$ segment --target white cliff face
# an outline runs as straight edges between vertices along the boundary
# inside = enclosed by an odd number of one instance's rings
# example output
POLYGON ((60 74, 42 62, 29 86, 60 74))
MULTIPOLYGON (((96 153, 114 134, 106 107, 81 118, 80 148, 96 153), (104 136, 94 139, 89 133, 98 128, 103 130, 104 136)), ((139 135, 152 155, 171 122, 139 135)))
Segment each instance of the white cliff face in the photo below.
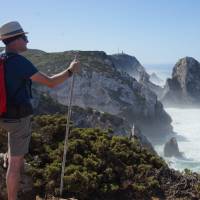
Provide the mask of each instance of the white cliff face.
POLYGON ((162 88, 158 85, 154 84, 156 83, 151 82, 150 76, 146 71, 145 69, 135 57, 122 53, 124 54, 119 54, 111 55, 110 57, 114 64, 114 67, 123 74, 126 73, 130 76, 134 78, 143 85, 147 86, 150 90, 154 92, 158 97, 159 98, 162 93, 162 88))
MULTIPOLYGON (((116 82, 109 78, 102 76, 101 76, 96 72, 92 72, 88 75, 86 72, 82 72, 81 76, 76 76, 75 79, 74 92, 72 105, 77 105, 84 108, 89 107, 102 111, 106 111, 110 113, 115 114, 119 113, 120 104, 116 101, 113 99, 111 99, 108 91, 111 87, 113 92, 117 92, 117 87, 116 82)), ((68 104, 71 85, 71 80, 73 79, 69 79, 68 81, 51 91, 50 90, 50 94, 54 96, 60 103, 64 104, 68 104)))
MULTIPOLYGON (((104 74, 93 71, 94 72, 89 72, 90 76, 86 71, 81 74, 81 76, 75 76, 75 83, 73 101, 73 105, 77 105, 84 108, 91 107, 100 111, 106 112, 117 115, 123 112, 124 108, 131 107, 131 109, 135 110, 137 114, 154 117, 155 113, 155 105, 157 100, 156 95, 152 93, 149 89, 143 86, 133 79, 128 83, 123 82, 122 77, 113 75, 112 77, 109 77, 104 74)), ((68 104, 71 84, 70 81, 72 80, 68 80, 68 81, 55 89, 51 91, 49 91, 51 95, 57 99, 60 103, 64 104, 68 104)))

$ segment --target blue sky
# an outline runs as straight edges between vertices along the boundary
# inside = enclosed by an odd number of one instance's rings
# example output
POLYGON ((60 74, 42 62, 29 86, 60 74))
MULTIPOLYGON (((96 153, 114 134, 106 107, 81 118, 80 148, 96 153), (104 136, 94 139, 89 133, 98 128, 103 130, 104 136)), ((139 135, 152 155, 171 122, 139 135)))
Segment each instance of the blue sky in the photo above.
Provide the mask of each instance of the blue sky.
POLYGON ((122 51, 135 56, 143 64, 163 64, 174 63, 180 58, 186 56, 191 56, 200 61, 200 0, 47 0, 36 0, 30 1, 26 0, 14 0, 12 1, 1 1, 0 24, 1 25, 7 22, 16 20, 20 22, 24 29, 29 32, 29 48, 35 48, 50 52, 54 52, 70 50, 102 50, 109 54, 117 53, 122 51))

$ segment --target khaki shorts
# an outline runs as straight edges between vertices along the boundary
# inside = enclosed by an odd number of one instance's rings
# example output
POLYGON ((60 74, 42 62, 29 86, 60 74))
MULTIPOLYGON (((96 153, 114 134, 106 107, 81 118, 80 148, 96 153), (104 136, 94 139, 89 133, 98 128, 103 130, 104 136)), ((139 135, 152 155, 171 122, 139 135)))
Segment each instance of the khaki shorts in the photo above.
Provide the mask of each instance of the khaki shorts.
POLYGON ((0 121, 0 127, 1 127, 8 131, 8 151, 11 155, 12 156, 21 156, 26 154, 29 150, 29 145, 31 137, 31 116, 30 116, 19 119, 6 119, 1 118, 0 121))

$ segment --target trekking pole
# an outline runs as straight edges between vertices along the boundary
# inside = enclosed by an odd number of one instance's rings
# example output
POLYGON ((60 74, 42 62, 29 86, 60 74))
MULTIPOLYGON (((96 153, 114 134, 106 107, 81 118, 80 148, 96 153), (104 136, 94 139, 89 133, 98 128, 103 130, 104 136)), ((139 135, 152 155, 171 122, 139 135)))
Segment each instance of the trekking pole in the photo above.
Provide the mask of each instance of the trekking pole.
MULTIPOLYGON (((64 149, 63 157, 62 166, 61 176, 60 185, 60 197, 62 197, 63 189, 63 182, 64 174, 66 159, 66 157, 68 146, 67 147, 68 142, 69 130, 71 113, 72 101, 73 94, 74 82, 74 74, 72 77, 70 92, 69 100, 68 111, 67 117, 66 132, 65 136, 64 149)), ((76 53, 74 60, 78 59, 77 58, 77 55, 76 53)))

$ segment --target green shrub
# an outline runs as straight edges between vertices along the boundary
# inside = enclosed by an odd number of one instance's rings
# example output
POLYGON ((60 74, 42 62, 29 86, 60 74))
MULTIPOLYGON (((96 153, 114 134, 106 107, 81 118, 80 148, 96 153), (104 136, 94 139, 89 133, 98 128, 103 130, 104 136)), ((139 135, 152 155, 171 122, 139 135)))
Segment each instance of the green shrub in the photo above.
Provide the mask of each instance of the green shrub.
MULTIPOLYGON (((141 195, 153 194, 156 189, 160 187, 158 181, 154 178, 150 172, 161 167, 165 164, 160 158, 152 154, 141 147, 137 140, 131 141, 126 137, 120 136, 114 136, 105 131, 99 129, 85 128, 86 129, 74 128, 71 125, 68 144, 68 149, 66 157, 66 163, 64 181, 63 197, 67 197, 74 196, 80 200, 121 199, 143 198, 141 195)), ((45 115, 36 117, 33 122, 33 135, 30 154, 26 157, 31 166, 30 171, 34 180, 34 185, 38 195, 42 196, 47 195, 58 195, 60 182, 61 166, 64 146, 65 130, 65 125, 66 121, 64 116, 60 115, 45 115)))

